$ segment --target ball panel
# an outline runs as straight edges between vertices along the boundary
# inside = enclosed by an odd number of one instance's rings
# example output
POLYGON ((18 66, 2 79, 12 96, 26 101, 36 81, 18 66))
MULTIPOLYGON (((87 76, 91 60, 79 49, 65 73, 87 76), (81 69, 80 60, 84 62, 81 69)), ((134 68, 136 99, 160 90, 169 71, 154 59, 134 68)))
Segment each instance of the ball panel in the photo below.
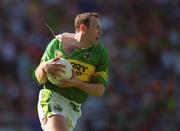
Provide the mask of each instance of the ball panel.
POLYGON ((70 79, 72 76, 72 69, 73 69, 71 64, 67 59, 61 58, 57 61, 56 62, 57 64, 61 64, 65 65, 65 69, 64 67, 65 72, 63 73, 64 72, 59 72, 59 74, 61 77, 56 78, 51 75, 52 74, 47 74, 47 77, 49 81, 53 84, 57 85, 59 82, 59 80, 68 79, 70 79))

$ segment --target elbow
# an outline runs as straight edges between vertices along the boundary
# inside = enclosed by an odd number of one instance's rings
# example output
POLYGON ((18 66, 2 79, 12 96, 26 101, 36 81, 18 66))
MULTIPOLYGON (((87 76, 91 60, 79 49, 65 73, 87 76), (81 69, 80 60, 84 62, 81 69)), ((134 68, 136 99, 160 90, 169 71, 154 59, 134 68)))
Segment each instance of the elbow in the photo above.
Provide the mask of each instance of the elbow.
POLYGON ((36 72, 35 71, 35 76, 37 81, 39 84, 43 84, 47 82, 47 77, 46 79, 43 75, 36 72))
POLYGON ((104 86, 102 87, 96 92, 95 96, 96 96, 100 97, 104 95, 105 91, 105 87, 104 86))
POLYGON ((44 84, 48 81, 40 79, 38 80, 37 78, 38 83, 40 84, 44 84))
POLYGON ((95 96, 102 97, 104 94, 104 92, 101 92, 97 95, 95 96))
POLYGON ((36 77, 38 83, 43 84, 47 82, 47 78, 39 76, 36 77))

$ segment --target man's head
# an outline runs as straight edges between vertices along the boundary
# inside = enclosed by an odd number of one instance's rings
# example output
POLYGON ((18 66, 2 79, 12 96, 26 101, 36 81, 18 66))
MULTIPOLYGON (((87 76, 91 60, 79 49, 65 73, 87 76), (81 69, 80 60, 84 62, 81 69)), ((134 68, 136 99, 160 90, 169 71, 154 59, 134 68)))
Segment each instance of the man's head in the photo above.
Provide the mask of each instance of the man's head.
POLYGON ((86 38, 88 42, 93 43, 100 38, 101 33, 102 35, 101 27, 101 23, 99 19, 99 14, 95 12, 85 12, 87 13, 80 14, 76 16, 74 23, 75 28, 76 32, 76 33, 81 32, 83 32, 84 37, 86 38))

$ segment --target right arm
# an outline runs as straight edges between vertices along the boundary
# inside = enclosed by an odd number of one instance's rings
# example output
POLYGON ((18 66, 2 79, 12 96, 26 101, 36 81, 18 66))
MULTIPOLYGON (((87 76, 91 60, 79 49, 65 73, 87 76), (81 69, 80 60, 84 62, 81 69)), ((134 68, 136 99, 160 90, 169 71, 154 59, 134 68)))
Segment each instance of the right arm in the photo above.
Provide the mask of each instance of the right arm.
POLYGON ((39 65, 36 69, 34 73, 34 75, 36 78, 37 82, 43 84, 47 82, 47 72, 53 74, 54 74, 54 73, 57 69, 57 68, 56 64, 53 64, 54 61, 58 59, 54 58, 57 57, 55 53, 55 50, 60 50, 56 47, 59 47, 59 40, 55 39, 53 39, 48 45, 41 59, 41 61, 39 65))
POLYGON ((46 73, 45 68, 47 62, 42 62, 42 64, 41 62, 37 68, 36 68, 35 72, 35 76, 38 82, 39 83, 43 84, 47 82, 47 77, 46 73))
POLYGON ((55 77, 57 76, 58 78, 59 73, 58 75, 59 70, 60 72, 64 72, 64 69, 65 65, 61 64, 56 64, 55 62, 61 58, 59 57, 55 57, 57 58, 54 58, 48 61, 41 62, 39 66, 36 68, 35 72, 35 76, 38 82, 39 83, 43 84, 47 82, 47 73, 48 73, 54 76, 55 77))

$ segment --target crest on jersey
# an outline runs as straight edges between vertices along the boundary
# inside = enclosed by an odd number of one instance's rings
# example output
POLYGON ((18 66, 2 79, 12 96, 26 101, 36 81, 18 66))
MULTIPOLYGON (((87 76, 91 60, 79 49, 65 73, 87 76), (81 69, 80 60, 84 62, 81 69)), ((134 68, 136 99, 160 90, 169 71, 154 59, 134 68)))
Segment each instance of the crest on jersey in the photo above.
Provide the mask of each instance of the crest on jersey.
POLYGON ((63 109, 60 105, 56 104, 56 106, 55 104, 53 108, 58 111, 61 112, 63 111, 63 109))
POLYGON ((85 52, 84 58, 88 60, 92 59, 92 53, 88 52, 86 54, 85 52))

